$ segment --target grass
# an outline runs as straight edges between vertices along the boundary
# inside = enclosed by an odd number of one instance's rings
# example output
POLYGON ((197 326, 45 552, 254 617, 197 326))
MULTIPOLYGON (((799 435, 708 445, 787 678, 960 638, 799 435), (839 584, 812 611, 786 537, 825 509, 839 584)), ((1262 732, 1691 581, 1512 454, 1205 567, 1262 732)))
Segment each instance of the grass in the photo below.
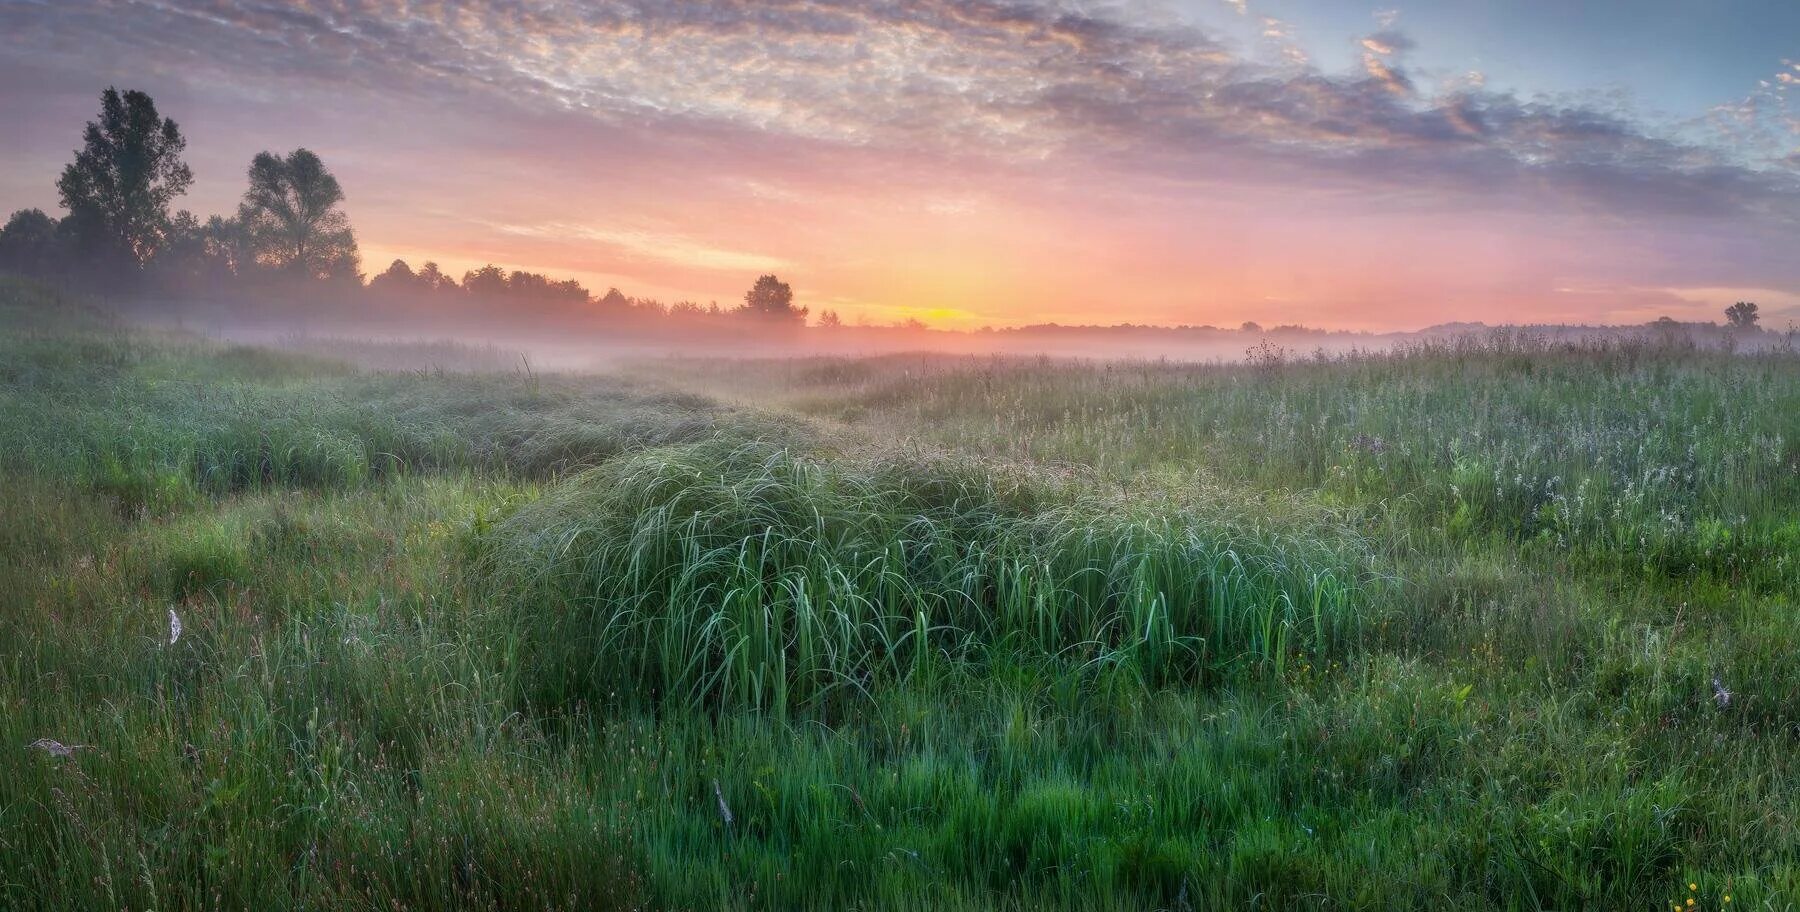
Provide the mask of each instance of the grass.
POLYGON ((1355 542, 1330 542, 1279 528, 1268 501, 1243 500, 1217 488, 1096 495, 1091 479, 993 467, 953 457, 890 455, 870 459, 756 443, 711 442, 647 450, 583 472, 508 518, 494 533, 494 583, 517 600, 528 642, 545 644, 524 662, 548 706, 620 695, 628 702, 765 709, 781 720, 836 693, 855 700, 918 677, 1001 664, 1045 665, 1044 673, 1072 679, 1118 678, 1135 689, 1200 684, 1251 669, 1278 675, 1290 657, 1343 655, 1362 629, 1368 570, 1355 542))
POLYGON ((1387 504, 1411 512, 1410 520, 1445 524, 1457 538, 1493 536, 1575 550, 1602 563, 1630 559, 1649 574, 1749 574, 1772 586, 1792 587, 1800 532, 1789 508, 1800 504, 1800 381, 1790 352, 1735 355, 1634 342, 1563 344, 1505 335, 1481 341, 1421 343, 1391 354, 1335 359, 1279 360, 1225 367, 998 360, 910 362, 900 358, 864 365, 857 382, 841 390, 830 384, 846 368, 828 361, 774 378, 771 387, 805 413, 908 429, 956 449, 1040 462, 1086 464, 1116 479, 1197 465, 1256 490, 1308 490, 1338 504, 1387 504))
POLYGON ((1645 345, 1553 346, 1515 337, 1354 358, 1205 366, 926 358, 660 365, 622 377, 366 369, 311 353, 270 352, 124 328, 37 287, 0 284, 0 902, 3 908, 867 908, 1621 908, 1792 909, 1800 892, 1800 676, 1792 518, 1800 495, 1800 361, 1783 352, 1742 356, 1645 345), (26 746, 43 737, 78 746, 68 758, 26 746))

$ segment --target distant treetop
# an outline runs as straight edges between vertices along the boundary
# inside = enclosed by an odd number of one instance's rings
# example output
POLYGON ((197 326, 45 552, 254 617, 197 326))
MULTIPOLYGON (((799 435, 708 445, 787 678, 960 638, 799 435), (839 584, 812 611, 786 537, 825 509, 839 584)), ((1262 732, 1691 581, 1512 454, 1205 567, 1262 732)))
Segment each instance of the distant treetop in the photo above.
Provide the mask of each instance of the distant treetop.
POLYGON ((803 325, 809 309, 794 307, 794 295, 790 285, 781 281, 773 274, 760 276, 752 288, 746 294, 741 312, 749 316, 779 321, 789 321, 803 325))
POLYGON ((1755 329, 1759 318, 1758 305, 1753 302, 1740 301, 1726 308, 1725 315, 1730 326, 1741 329, 1755 329))

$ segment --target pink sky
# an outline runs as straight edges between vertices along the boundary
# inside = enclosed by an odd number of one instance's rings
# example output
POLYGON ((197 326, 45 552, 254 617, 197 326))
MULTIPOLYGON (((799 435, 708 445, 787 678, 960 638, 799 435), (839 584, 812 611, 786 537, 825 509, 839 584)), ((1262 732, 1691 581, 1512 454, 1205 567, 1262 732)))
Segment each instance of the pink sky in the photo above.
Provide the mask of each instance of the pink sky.
POLYGON ((1093 13, 1058 4, 626 3, 627 14, 518 2, 452 5, 422 2, 124 3, 85 1, 0 11, 0 119, 24 126, 0 137, 0 208, 55 207, 53 183, 106 84, 145 89, 185 128, 197 183, 181 204, 203 215, 233 209, 253 153, 311 147, 340 177, 370 274, 397 256, 459 272, 491 262, 663 299, 734 302, 762 271, 792 281, 802 304, 880 323, 914 316, 947 328, 1030 323, 1288 323, 1351 329, 1411 328, 1449 320, 1631 322, 1656 318, 1711 319, 1736 298, 1760 300, 1772 324, 1800 314, 1799 191, 1793 160, 1731 132, 1656 119, 1603 95, 1550 98, 1490 86, 1470 75, 1409 68, 1414 45, 1390 18, 1370 20, 1346 67, 1326 70, 1303 51, 1235 42, 1154 4, 1122 4, 1093 13))

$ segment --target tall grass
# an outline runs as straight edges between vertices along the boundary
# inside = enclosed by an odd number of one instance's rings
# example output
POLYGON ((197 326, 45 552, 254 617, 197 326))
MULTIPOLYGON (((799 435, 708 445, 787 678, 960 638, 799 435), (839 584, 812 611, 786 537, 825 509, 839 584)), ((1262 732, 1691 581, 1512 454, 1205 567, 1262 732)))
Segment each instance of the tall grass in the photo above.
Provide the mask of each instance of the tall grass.
POLYGON ((861 458, 728 440, 642 451, 571 478, 497 526, 490 562, 500 592, 514 601, 535 650, 525 664, 552 704, 614 695, 694 707, 751 706, 784 712, 838 692, 862 693, 954 666, 1002 661, 1052 662, 1069 674, 1122 676, 1141 688, 1202 682, 1254 666, 1278 671, 1291 655, 1341 655, 1362 625, 1372 568, 1351 534, 1317 523, 1310 529, 1284 529, 1268 512, 1276 502, 1248 500, 1217 488, 1168 490, 1130 496, 1095 493, 1093 479, 916 454, 861 458))
POLYGON ((768 389, 810 414, 914 432, 958 450, 1027 461, 1091 465, 1106 478, 1123 479, 1199 463, 1228 481, 1260 489, 1315 491, 1341 504, 1385 503, 1408 510, 1408 522, 1444 526, 1460 538, 1502 537, 1530 548, 1566 552, 1610 566, 1675 576, 1701 574, 1731 577, 1766 588, 1793 586, 1800 571, 1800 526, 1792 517, 1800 505, 1800 358, 1779 348, 1745 356, 1642 341, 1557 343, 1500 333, 1352 357, 1291 358, 1272 355, 1247 365, 1097 364, 1015 359, 888 359, 862 364, 843 387, 824 380, 849 369, 746 362, 731 368, 749 377, 716 385, 768 389))

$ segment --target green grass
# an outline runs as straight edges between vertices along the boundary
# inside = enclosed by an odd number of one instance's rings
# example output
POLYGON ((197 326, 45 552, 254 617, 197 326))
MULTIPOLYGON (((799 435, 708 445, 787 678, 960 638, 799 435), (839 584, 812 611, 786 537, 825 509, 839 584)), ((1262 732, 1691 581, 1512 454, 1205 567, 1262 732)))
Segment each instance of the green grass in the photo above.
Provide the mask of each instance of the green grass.
POLYGON ((1089 465, 1109 477, 1128 479, 1163 468, 1199 466, 1257 490, 1307 490, 1339 504, 1382 504, 1409 511, 1409 521, 1443 524, 1458 539, 1494 536, 1576 552, 1602 563, 1655 575, 1706 573, 1791 589, 1800 571, 1794 557, 1800 538, 1800 378, 1791 352, 1749 356, 1630 343, 1564 345, 1502 335, 1482 342, 1420 344, 1397 353, 1348 359, 1280 361, 1220 368, 1145 364, 1074 364, 1040 361, 894 360, 871 364, 844 390, 829 385, 841 368, 829 361, 762 380, 806 413, 906 429, 956 449, 1042 462, 1089 465))
POLYGON ((34 909, 847 908, 1688 908, 1792 909, 1800 899, 1800 624, 1795 624, 1800 360, 1641 346, 1555 347, 1514 338, 1342 360, 1203 366, 918 358, 656 365, 622 377, 367 370, 339 361, 131 330, 36 287, 0 284, 0 908, 34 909), (66 759, 26 745, 43 737, 79 747, 66 759))
POLYGON ((1142 689, 1201 685, 1252 670, 1278 675, 1291 656, 1343 656, 1361 633, 1374 574, 1353 536, 1338 530, 1286 530, 1276 501, 1246 499, 1218 488, 1176 487, 1127 494, 1095 494, 1093 479, 990 465, 953 457, 886 454, 870 458, 766 444, 714 442, 641 451, 576 476, 515 513, 495 531, 491 563, 497 589, 519 603, 519 621, 530 644, 526 675, 548 706, 620 696, 627 702, 770 709, 778 720, 836 695, 855 703, 898 683, 999 664, 1038 666, 1076 686, 1092 678, 1142 689))

